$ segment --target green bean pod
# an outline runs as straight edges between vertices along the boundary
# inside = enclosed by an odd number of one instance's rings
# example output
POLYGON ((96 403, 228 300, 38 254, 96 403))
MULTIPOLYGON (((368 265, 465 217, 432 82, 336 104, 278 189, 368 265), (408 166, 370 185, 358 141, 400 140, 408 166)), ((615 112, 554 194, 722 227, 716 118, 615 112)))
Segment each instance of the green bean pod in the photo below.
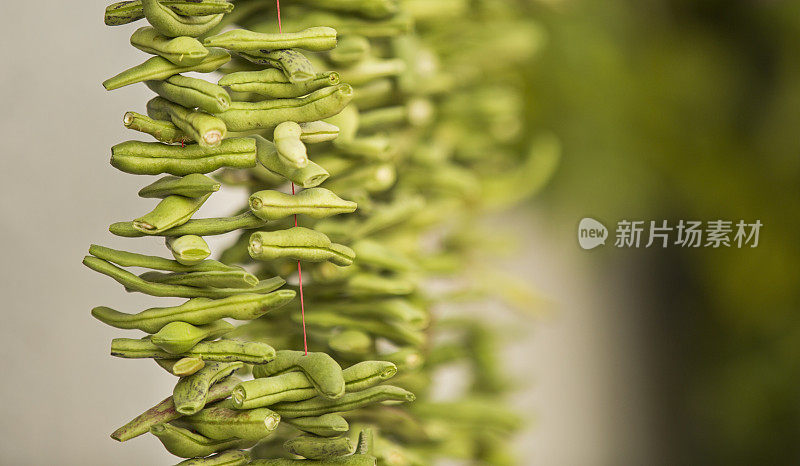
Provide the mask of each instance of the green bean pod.
POLYGON ((311 122, 307 122, 299 123, 301 130, 300 140, 307 144, 313 144, 331 141, 337 138, 339 134, 339 128, 332 124, 322 121, 313 121, 311 122))
POLYGON ((288 452, 305 458, 318 460, 321 459, 328 459, 351 454, 355 449, 349 437, 345 436, 339 437, 321 437, 305 435, 301 435, 285 441, 284 446, 288 452))
POLYGON ((381 161, 385 161, 391 157, 392 144, 390 140, 384 136, 380 135, 355 138, 350 140, 334 141, 334 145, 341 155, 360 157, 372 160, 381 161))
POLYGON ((213 300, 205 298, 194 298, 179 306, 154 308, 147 309, 137 314, 126 314, 107 307, 97 307, 92 310, 92 315, 99 320, 111 326, 122 329, 137 329, 150 333, 156 333, 164 326, 172 322, 181 321, 196 325, 208 324, 222 318, 231 318, 237 320, 253 320, 270 311, 281 307, 293 299, 295 295, 294 290, 280 290, 275 292, 263 295, 251 294, 242 294, 223 299, 213 300))
POLYGON ((305 97, 293 99, 278 99, 259 102, 232 102, 231 107, 224 112, 214 114, 226 123, 228 129, 232 131, 246 131, 256 129, 262 129, 272 131, 279 124, 285 121, 305 122, 321 120, 336 114, 340 111, 349 103, 353 96, 353 88, 347 84, 338 85, 326 87, 313 92, 305 97))
POLYGON ((89 249, 89 253, 96 257, 116 264, 125 267, 140 267, 175 272, 194 272, 221 271, 242 270, 241 268, 227 265, 214 260, 206 260, 196 264, 189 265, 180 263, 176 261, 155 256, 151 256, 117 250, 97 245, 91 245, 89 249))
POLYGON ((170 121, 160 120, 156 120, 144 115, 139 114, 135 112, 126 112, 123 118, 124 127, 149 134, 157 140, 161 142, 170 144, 175 143, 186 143, 194 141, 192 137, 176 126, 170 121))
MULTIPOLYGON (((301 401, 325 394, 318 390, 305 371, 301 372, 288 372, 272 376, 268 368, 272 363, 254 367, 254 380, 244 382, 235 388, 232 394, 231 402, 236 409, 249 409, 271 405, 281 402, 301 401)), ((345 392, 359 391, 379 383, 393 376, 398 371, 392 362, 384 361, 364 361, 341 371, 345 392)), ((273 362, 280 360, 281 351, 273 362)))
POLYGON ((91 269, 108 276, 124 286, 129 291, 136 291, 153 296, 195 298, 193 297, 214 298, 223 298, 246 293, 266 293, 275 289, 284 282, 273 279, 262 281, 256 287, 240 288, 200 288, 188 286, 156 283, 149 282, 104 260, 91 256, 85 256, 83 263, 91 269))
POLYGON ((341 415, 331 413, 319 416, 301 417, 283 420, 285 423, 301 431, 324 437, 332 437, 341 435, 349 430, 349 424, 341 415))
POLYGON ((279 156, 287 165, 293 168, 301 169, 307 166, 309 162, 306 147, 301 141, 302 129, 298 123, 290 121, 280 123, 274 130, 273 137, 273 143, 279 156))
POLYGON ((208 47, 219 47, 238 52, 259 50, 263 52, 273 50, 300 49, 317 52, 329 50, 335 48, 337 44, 337 35, 335 29, 327 27, 312 27, 302 31, 291 33, 259 33, 242 29, 236 29, 217 35, 205 38, 203 44, 208 47))
POLYGON ((217 147, 203 147, 199 145, 191 145, 184 147, 136 141, 128 141, 112 146, 111 164, 116 168, 127 173, 153 175, 164 173, 180 176, 196 173, 208 173, 216 170, 224 166, 238 168, 251 168, 256 164, 255 143, 249 138, 224 139, 217 147))
POLYGON ((394 165, 390 163, 380 163, 366 166, 353 170, 346 175, 333 180, 327 184, 328 188, 334 191, 343 191, 353 186, 357 186, 365 190, 370 193, 385 191, 393 186, 396 180, 396 170, 394 165))
MULTIPOLYGON (((405 299, 393 298, 379 299, 363 301, 340 303, 320 303, 315 309, 344 316, 367 317, 374 317, 386 321, 392 321, 410 324, 417 328, 425 328, 430 320, 430 316, 424 310, 405 299)), ((361 255, 356 251, 359 264, 362 259, 361 255)))
POLYGON ((263 50, 241 51, 237 53, 250 62, 261 65, 268 66, 281 70, 290 82, 295 83, 303 82, 311 80, 315 78, 317 74, 311 62, 302 53, 290 49, 288 50, 263 50))
POLYGON ((371 19, 383 19, 397 14, 400 8, 398 0, 300 0, 300 3, 311 6, 325 9, 336 12, 349 13, 362 16, 371 19))
MULTIPOLYGON (((275 349, 263 342, 243 342, 232 340, 218 340, 216 341, 198 343, 178 356, 185 357, 196 357, 205 361, 226 362, 234 362, 238 361, 256 364, 265 363, 275 358, 275 349)), ((129 359, 140 359, 144 358, 165 359, 175 358, 175 354, 165 351, 148 339, 139 339, 117 338, 112 340, 111 349, 111 356, 129 359)))
POLYGON ((322 233, 302 227, 295 227, 290 229, 267 232, 256 232, 251 235, 248 247, 248 252, 253 259, 260 260, 273 260, 279 258, 285 258, 313 262, 329 261, 337 265, 344 266, 351 265, 355 257, 355 253, 349 248, 341 244, 333 243, 322 233))
MULTIPOLYGON (((111 434, 111 438, 123 442, 148 432, 151 426, 168 422, 178 418, 184 415, 177 411, 172 396, 169 396, 158 404, 146 411, 116 430, 111 434)), ((208 388, 205 393, 205 398, 206 402, 210 403, 224 399, 228 397, 233 389, 241 380, 236 377, 226 377, 215 377, 215 383, 210 383, 208 388)))
POLYGON ((248 448, 254 445, 257 441, 237 439, 213 440, 185 429, 168 424, 161 424, 150 427, 150 432, 159 439, 167 451, 178 457, 189 458, 204 457, 225 450, 231 449, 248 448))
MULTIPOLYGON (((184 235, 177 237, 167 237, 165 241, 167 247, 171 252, 176 261, 185 265, 193 265, 203 262, 211 253, 209 246, 202 237, 195 235, 184 235)), ((235 273, 240 271, 234 270, 229 271, 219 271, 195 272, 199 274, 212 274, 235 273)), ((192 276, 197 277, 197 275, 192 276)))
POLYGON ((204 80, 178 75, 174 75, 162 81, 145 81, 146 85, 160 96, 170 101, 188 108, 198 108, 209 113, 221 112, 228 108, 231 102, 230 96, 221 86, 204 80))
POLYGON ((144 187, 138 192, 138 196, 144 198, 163 198, 172 195, 178 195, 188 197, 198 197, 218 191, 221 186, 219 182, 203 174, 190 174, 182 177, 168 176, 163 177, 152 183, 144 187))
MULTIPOLYGON (((232 217, 213 218, 190 220, 181 226, 175 227, 160 233, 161 236, 179 236, 188 235, 207 236, 224 234, 236 230, 245 230, 259 228, 265 225, 267 222, 259 218, 249 211, 232 217)), ((114 235, 125 237, 138 237, 147 236, 133 227, 131 222, 118 222, 110 225, 109 230, 114 235)))
POLYGON ((129 42, 138 49, 150 54, 160 56, 179 66, 189 66, 198 65, 209 54, 209 50, 204 47, 198 40, 193 38, 184 36, 171 38, 161 35, 152 27, 143 27, 136 30, 132 35, 129 42))
POLYGON ((421 331, 398 322, 386 322, 374 319, 368 319, 364 317, 354 317, 344 316, 333 312, 321 311, 304 317, 308 326, 327 328, 342 327, 360 330, 369 333, 373 335, 382 337, 402 345, 410 345, 415 347, 419 347, 424 344, 425 338, 421 331))
POLYGON ((313 386, 322 396, 333 399, 340 397, 345 393, 345 383, 341 368, 335 360, 325 353, 305 353, 301 351, 283 350, 276 353, 276 357, 270 363, 254 368, 254 377, 264 377, 296 371, 300 371, 306 376, 313 386))
POLYGON ((280 69, 269 68, 258 71, 244 71, 231 73, 224 76, 217 82, 221 86, 226 86, 236 92, 250 92, 272 98, 294 98, 303 96, 326 87, 338 85, 340 81, 339 74, 332 71, 317 73, 312 79, 301 82, 292 83, 280 69))
POLYGON ((112 90, 143 81, 164 79, 173 75, 186 72, 196 72, 207 73, 215 71, 231 59, 230 54, 222 50, 216 49, 212 49, 206 57, 199 63, 195 65, 176 65, 165 58, 158 56, 152 57, 141 64, 128 69, 111 78, 103 82, 103 85, 106 90, 112 90))
POLYGON ((175 466, 243 466, 250 463, 251 455, 249 451, 237 450, 228 450, 205 458, 192 458, 183 461, 175 466))
POLYGON ((179 15, 168 7, 161 4, 159 0, 141 0, 143 14, 148 21, 160 34, 170 37, 188 36, 193 37, 199 36, 209 31, 222 20, 224 13, 220 13, 212 15, 196 16, 187 16, 179 15))
MULTIPOLYGON (((230 13, 233 9, 233 4, 226 0, 159 0, 163 5, 167 6, 180 15, 189 16, 198 16, 222 13, 230 13)), ((111 4, 105 9, 104 21, 107 26, 114 26, 127 24, 138 20, 144 18, 141 0, 128 0, 111 4)))
POLYGON ((197 326, 184 322, 172 322, 164 326, 156 333, 151 336, 150 341, 159 348, 172 354, 179 354, 187 352, 199 342, 206 339, 213 340, 231 332, 235 327, 231 324, 223 320, 219 320, 208 324, 197 326))
POLYGON ((410 392, 401 388, 389 385, 380 385, 356 392, 348 393, 337 399, 333 400, 322 397, 316 397, 309 400, 298 402, 286 402, 273 405, 272 409, 283 417, 288 418, 318 416, 325 414, 348 411, 376 403, 389 401, 394 402, 412 402, 416 397, 410 392))
POLYGON ((410 272, 416 268, 414 262, 406 255, 377 241, 369 239, 362 239, 353 243, 352 248, 357 254, 359 265, 364 265, 384 270, 403 272, 410 272))
POLYGON ((346 36, 339 40, 336 48, 330 51, 327 55, 328 59, 334 64, 338 66, 351 66, 363 60, 370 55, 371 46, 368 40, 364 37, 356 35, 346 36))
POLYGON ((357 207, 356 203, 342 199, 332 192, 324 188, 310 188, 299 192, 294 196, 271 190, 258 191, 250 196, 249 203, 251 211, 257 216, 265 220, 275 220, 298 214, 306 215, 315 218, 322 218, 335 215, 354 212, 357 207))
MULTIPOLYGON (((172 401, 175 411, 182 415, 189 415, 197 413, 208 403, 212 402, 211 395, 219 381, 223 381, 244 365, 240 362, 230 362, 226 363, 207 363, 205 367, 193 375, 179 379, 173 390, 172 401)), ((221 399, 226 397, 216 397, 221 399)))
POLYGON ((328 336, 327 341, 328 347, 340 355, 352 359, 361 359, 372 351, 374 342, 372 337, 363 331, 348 329, 328 336))
MULTIPOLYGON (((293 28, 299 29, 321 24, 325 24, 335 29, 339 36, 359 35, 368 38, 386 38, 398 36, 408 33, 413 27, 413 18, 404 12, 386 18, 377 20, 359 17, 353 14, 343 15, 320 11, 310 11, 303 14, 293 22, 293 28)), ((251 26, 253 30, 260 31, 273 28, 272 22, 251 26)), ((313 1, 329 3, 329 0, 311 0, 313 1)))
POLYGON ((185 423, 195 431, 209 438, 220 440, 231 438, 237 438, 253 440, 260 440, 271 434, 278 426, 280 422, 280 415, 266 408, 262 408, 246 410, 231 410, 227 400, 207 407, 197 413, 181 419, 181 424, 185 423))
POLYGON ((158 205, 150 212, 136 219, 132 222, 134 228, 149 235, 163 232, 168 229, 186 223, 197 210, 203 205, 210 195, 209 193, 197 198, 192 198, 175 195, 168 196, 160 201, 158 205))
POLYGON ((184 357, 186 358, 174 359, 153 359, 157 364, 168 372, 179 377, 183 377, 194 374, 205 366, 205 361, 199 358, 191 357, 184 357))
POLYGON ((146 272, 139 277, 150 282, 159 283, 202 287, 219 288, 252 288, 258 285, 259 281, 255 276, 243 270, 236 271, 227 271, 176 273, 163 273, 154 271, 146 272))
MULTIPOLYGON (((187 108, 163 97, 156 97, 147 102, 147 112, 152 118, 163 119, 168 119, 179 128, 189 135, 202 146, 207 148, 216 147, 221 143, 227 132, 227 128, 223 122, 210 114, 197 110, 187 108)), ((177 99, 188 103, 198 97, 199 93, 188 89, 188 86, 184 87, 156 84, 151 86, 157 93, 171 95, 177 99)), ((148 83, 162 83, 162 81, 148 81, 148 83)), ((210 82, 205 84, 213 86, 210 82)))
POLYGON ((308 164, 303 168, 297 169, 284 163, 283 159, 278 156, 277 150, 273 143, 260 136, 257 135, 252 137, 256 144, 256 157, 259 163, 265 168, 271 172, 279 174, 289 180, 303 188, 312 188, 317 186, 323 182, 329 177, 329 173, 324 169, 314 162, 309 160, 308 164))

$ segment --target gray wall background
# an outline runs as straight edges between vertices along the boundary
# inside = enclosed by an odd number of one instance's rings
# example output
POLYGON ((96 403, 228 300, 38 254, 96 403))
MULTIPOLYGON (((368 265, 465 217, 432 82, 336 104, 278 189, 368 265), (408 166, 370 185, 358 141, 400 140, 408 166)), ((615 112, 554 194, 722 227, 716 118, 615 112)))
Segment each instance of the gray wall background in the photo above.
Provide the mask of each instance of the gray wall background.
MULTIPOLYGON (((149 435, 119 445, 107 436, 113 429, 168 395, 175 380, 151 362, 113 359, 108 354, 110 338, 133 333, 113 330, 92 319, 89 309, 102 303, 131 313, 166 301, 125 293, 115 283, 82 267, 80 260, 91 242, 149 253, 164 253, 160 242, 151 239, 123 240, 107 233, 108 224, 150 210, 152 203, 134 195, 146 180, 118 172, 108 164, 111 145, 136 136, 120 125, 126 110, 143 111, 150 92, 141 84, 106 93, 99 82, 144 59, 144 55, 128 45, 128 36, 138 25, 108 28, 101 22, 105 2, 40 0, 35 2, 3 2, 2 37, 0 129, 3 175, 0 185, 0 237, 2 241, 0 351, 3 378, 0 387, 0 464, 18 465, 67 464, 168 464, 177 462, 149 435)), ((527 454, 525 464, 562 465, 643 464, 648 458, 650 431, 646 414, 646 391, 638 372, 642 362, 635 352, 637 327, 622 310, 637 298, 621 301, 615 292, 619 284, 598 282, 592 254, 578 252, 573 231, 555 231, 533 213, 510 216, 514 227, 526 235, 526 253, 510 265, 557 304, 550 317, 524 326, 525 340, 508 350, 509 367, 531 385, 516 397, 517 407, 535 421, 518 443, 527 454)), ((197 216, 226 215, 243 202, 243 193, 223 190, 197 216)))

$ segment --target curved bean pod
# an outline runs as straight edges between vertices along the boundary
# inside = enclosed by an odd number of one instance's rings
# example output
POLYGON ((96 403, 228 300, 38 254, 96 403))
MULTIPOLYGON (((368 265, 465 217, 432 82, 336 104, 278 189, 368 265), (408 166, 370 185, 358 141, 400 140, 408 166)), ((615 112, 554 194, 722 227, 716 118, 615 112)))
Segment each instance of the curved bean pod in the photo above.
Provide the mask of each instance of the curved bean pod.
POLYGON ((142 273, 139 278, 152 282, 179 285, 216 288, 254 288, 259 282, 258 278, 243 270, 238 271, 225 271, 203 272, 177 273, 163 273, 154 271, 142 273))
POLYGON ((123 118, 124 127, 149 134, 157 140, 161 142, 170 144, 178 142, 185 143, 194 141, 192 137, 176 126, 170 121, 160 120, 156 120, 144 115, 139 114, 135 112, 126 112, 123 118))
POLYGON ((322 188, 310 188, 293 195, 284 194, 278 191, 270 190, 258 191, 250 196, 249 203, 251 211, 257 216, 265 220, 277 220, 291 215, 300 214, 316 218, 321 218, 355 211, 357 207, 356 202, 345 201, 329 190, 322 188))
POLYGON ((124 267, 141 267, 174 272, 193 272, 244 270, 242 268, 230 266, 214 260, 206 260, 196 264, 190 265, 182 264, 176 261, 154 256, 145 255, 117 250, 97 245, 91 245, 88 252, 95 257, 117 264, 124 267))
POLYGON ((352 455, 323 460, 318 460, 284 459, 280 458, 276 459, 257 459, 250 462, 249 465, 254 466, 340 466, 373 466, 377 465, 377 458, 370 455, 360 455, 352 455))
MULTIPOLYGON (((208 403, 212 402, 212 395, 215 391, 216 386, 225 383, 224 387, 228 393, 224 396, 215 399, 223 399, 231 392, 227 390, 229 385, 223 381, 244 365, 240 361, 231 363, 208 363, 203 369, 192 375, 179 380, 173 390, 173 394, 171 398, 175 411, 181 415, 189 415, 197 413, 208 403)), ((180 417, 176 415, 173 419, 180 417)))
MULTIPOLYGON (((169 396, 158 404, 138 416, 113 432, 110 437, 118 441, 123 442, 148 432, 151 426, 166 423, 182 416, 176 409, 173 401, 173 397, 169 396)), ((226 378, 217 378, 218 382, 210 385, 206 392, 206 402, 210 403, 221 400, 228 397, 233 389, 241 380, 236 377, 231 376, 226 378)))
POLYGON ((319 416, 304 417, 300 417, 284 420, 284 422, 301 431, 324 437, 332 437, 341 435, 349 430, 349 423, 339 414, 330 413, 319 416))
POLYGON ((302 227, 295 227, 290 229, 267 232, 256 232, 251 235, 248 247, 248 252, 253 259, 262 260, 271 260, 279 258, 287 258, 312 262, 329 261, 337 265, 344 266, 351 265, 356 254, 348 247, 332 242, 322 233, 302 227))
POLYGON ((152 183, 144 187, 138 192, 138 196, 144 198, 163 198, 172 195, 177 195, 189 197, 199 197, 210 193, 217 192, 220 188, 221 184, 217 181, 203 174, 190 174, 182 177, 170 176, 170 175, 163 177, 152 183))
POLYGON ((208 47, 219 47, 238 52, 259 50, 263 52, 271 50, 300 49, 311 51, 325 51, 335 48, 337 44, 337 34, 335 29, 327 27, 313 27, 294 33, 259 33, 242 29, 236 29, 203 39, 203 44, 208 47))
POLYGON ((349 437, 346 436, 329 438, 303 435, 285 441, 284 446, 289 453, 310 459, 328 459, 348 455, 354 452, 354 447, 349 437))
POLYGON ((199 342, 206 339, 213 340, 231 332, 235 327, 231 324, 223 320, 219 320, 208 324, 197 326, 184 322, 172 322, 166 325, 150 337, 150 341, 159 348, 172 354, 179 354, 187 352, 199 342))
POLYGON ((203 147, 199 145, 191 145, 184 147, 155 143, 151 143, 136 141, 128 141, 112 146, 111 165, 120 170, 128 173, 154 175, 164 173, 181 176, 196 173, 208 173, 216 170, 224 166, 238 168, 251 168, 256 164, 255 143, 249 138, 237 138, 233 139, 225 139, 215 147, 203 147))
POLYGON ((195 37, 199 36, 209 31, 222 20, 224 13, 220 13, 212 15, 198 16, 187 16, 179 15, 168 7, 161 4, 159 0, 141 0, 143 14, 150 24, 161 34, 170 37, 186 36, 195 37))
POLYGON ((162 81, 146 81, 145 85, 160 96, 170 101, 188 108, 198 108, 209 113, 221 112, 227 109, 231 103, 230 97, 226 90, 218 85, 204 80, 180 75, 174 75, 162 81))
MULTIPOLYGON (((169 7, 177 13, 186 16, 196 16, 223 13, 230 13, 233 9, 233 4, 226 0, 161 0, 162 4, 169 7)), ((128 0, 115 3, 108 6, 105 11, 104 20, 105 24, 109 26, 116 26, 130 23, 138 20, 144 18, 141 0, 128 0)))
POLYGON ((149 235, 160 233, 170 228, 181 225, 187 222, 196 211, 203 205, 210 195, 210 193, 197 198, 192 198, 175 195, 168 196, 159 202, 159 204, 150 212, 137 219, 133 220, 132 224, 134 228, 149 235))
POLYGON ((283 280, 278 281, 272 279, 261 282, 256 287, 242 288, 201 288, 179 285, 172 285, 149 282, 127 271, 101 259, 91 256, 85 256, 83 263, 89 268, 112 278, 124 286, 129 291, 136 291, 153 296, 193 298, 197 297, 208 298, 224 298, 247 293, 266 293, 276 288, 275 284, 279 283, 278 287, 283 284, 283 280))
POLYGON ((240 411, 230 409, 228 400, 206 407, 197 413, 181 419, 181 423, 186 423, 194 430, 205 436, 213 439, 222 440, 232 438, 237 438, 253 440, 259 440, 271 434, 278 426, 280 422, 280 415, 266 408, 262 408, 240 411))
MULTIPOLYGON (((256 379, 242 383, 233 390, 231 401, 233 406, 237 409, 248 409, 267 406, 286 401, 302 401, 324 394, 317 390, 305 372, 289 372, 269 377, 270 373, 264 369, 272 363, 254 367, 254 375, 256 379)), ((360 391, 390 378, 396 374, 397 368, 393 363, 386 361, 364 361, 341 371, 346 393, 360 391)), ((280 350, 275 361, 280 360, 280 350)))
POLYGON ((237 450, 229 450, 204 458, 194 458, 185 460, 175 466, 242 466, 248 464, 251 459, 251 455, 249 451, 237 450))
POLYGON ((273 143, 260 136, 257 135, 252 137, 256 143, 257 159, 261 165, 271 172, 277 173, 304 188, 312 188, 317 186, 323 182, 329 177, 329 173, 310 159, 308 163, 304 168, 298 169, 289 166, 278 156, 277 151, 273 143))
POLYGON ((312 64, 304 55, 294 50, 289 49, 287 50, 262 50, 240 51, 238 54, 252 63, 273 67, 282 71, 291 83, 295 83, 308 81, 316 78, 316 73, 312 64))
POLYGON ((350 359, 360 359, 370 353, 373 349, 373 337, 362 331, 349 329, 330 335, 327 339, 328 347, 337 353, 350 359))
POLYGON ((150 54, 160 56, 179 66, 191 66, 199 64, 209 54, 209 50, 204 47, 198 40, 193 38, 184 36, 171 38, 161 35, 152 27, 143 27, 136 30, 132 35, 129 42, 138 49, 150 54))
MULTIPOLYGON (((265 363, 275 358, 275 349, 265 343, 259 342, 243 342, 232 340, 219 340, 215 341, 198 343, 185 352, 178 354, 182 357, 195 357, 205 361, 226 362, 234 362, 238 361, 256 364, 265 363)), ((163 350, 147 339, 114 338, 111 345, 111 356, 129 359, 141 359, 145 358, 164 359, 175 358, 175 354, 163 350)))
POLYGON ((315 91, 326 87, 338 85, 341 81, 338 73, 331 71, 319 73, 309 80, 295 83, 291 82, 281 70, 273 68, 256 71, 244 71, 231 73, 224 76, 218 81, 219 85, 229 87, 232 91, 243 92, 250 92, 273 98, 294 98, 303 96, 315 91))
MULTIPOLYGON (((182 225, 165 231, 160 234, 162 236, 175 236, 192 235, 203 236, 218 235, 241 229, 245 230, 259 228, 265 225, 267 222, 259 218, 249 211, 232 217, 213 218, 190 220, 182 225)), ((118 222, 110 225, 109 230, 114 235, 125 237, 138 237, 147 236, 133 227, 131 222, 118 222)))
POLYGON ((289 418, 315 416, 353 410, 375 403, 388 401, 401 402, 412 402, 416 397, 410 392, 401 388, 389 385, 380 385, 360 391, 346 394, 340 398, 333 400, 322 397, 316 397, 302 402, 280 403, 275 405, 271 408, 283 417, 289 418))
POLYGON ((353 99, 353 88, 347 84, 338 85, 326 87, 313 92, 305 97, 293 99, 278 99, 260 102, 233 102, 228 110, 215 115, 225 122, 230 131, 246 131, 256 129, 272 130, 283 121, 307 122, 325 119, 338 113, 353 99))
MULTIPOLYGON (((149 116, 160 119, 168 119, 202 146, 207 148, 219 146, 228 131, 224 122, 208 113, 187 108, 163 97, 156 97, 147 102, 147 111, 149 116)), ((160 94, 164 93, 182 101, 192 101, 199 93, 190 91, 186 87, 172 86, 160 84, 151 85, 151 89, 160 94)), ((162 81, 148 81, 148 83, 162 83, 162 81)))
POLYGON ((264 377, 296 371, 300 371, 306 376, 313 386, 322 396, 333 399, 341 397, 345 392, 345 383, 341 368, 337 362, 327 354, 319 352, 306 354, 302 351, 283 350, 276 353, 276 358, 269 363, 254 368, 254 377, 264 377))
POLYGON ((185 429, 174 426, 170 424, 161 424, 150 427, 150 432, 159 439, 167 451, 178 457, 187 458, 204 457, 223 450, 243 448, 248 448, 254 445, 257 441, 237 439, 217 440, 213 440, 185 429))
POLYGON ((187 358, 175 359, 153 359, 157 364, 168 372, 179 377, 183 377, 194 374, 205 366, 205 362, 201 359, 192 357, 185 357, 187 358))
POLYGON ((215 71, 226 63, 230 61, 231 57, 227 52, 217 49, 212 49, 206 57, 199 63, 195 65, 176 65, 163 57, 157 56, 150 58, 141 64, 128 69, 111 78, 103 82, 103 85, 106 90, 112 90, 143 81, 163 79, 176 74, 193 71, 196 72, 207 73, 215 71))
POLYGON ((253 320, 267 312, 281 307, 293 299, 295 295, 294 290, 280 290, 275 292, 263 295, 249 294, 242 294, 223 299, 213 300, 205 298, 194 298, 179 306, 156 308, 151 308, 136 314, 126 314, 107 307, 97 307, 92 310, 92 315, 99 320, 111 326, 122 329, 137 329, 150 333, 155 333, 170 322, 181 321, 196 325, 204 325, 222 318, 231 318, 237 320, 253 320))

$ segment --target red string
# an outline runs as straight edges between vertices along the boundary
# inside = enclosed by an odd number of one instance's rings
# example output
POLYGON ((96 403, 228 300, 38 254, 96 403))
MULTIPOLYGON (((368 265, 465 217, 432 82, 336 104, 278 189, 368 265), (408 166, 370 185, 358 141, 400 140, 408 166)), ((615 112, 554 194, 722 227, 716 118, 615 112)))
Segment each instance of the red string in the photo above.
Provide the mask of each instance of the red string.
MULTIPOLYGON (((303 333, 304 353, 306 356, 308 353, 307 334, 306 330, 304 306, 303 286, 301 264, 299 259, 297 264, 298 268, 299 287, 301 310, 301 317, 303 333)), ((280 0, 276 0, 277 13, 277 17, 279 33, 282 33, 282 29, 280 7, 280 0)), ((294 218, 294 226, 298 227, 297 216, 295 213, 294 218)), ((292 181, 291 186, 293 196, 295 193, 295 186, 292 181)))

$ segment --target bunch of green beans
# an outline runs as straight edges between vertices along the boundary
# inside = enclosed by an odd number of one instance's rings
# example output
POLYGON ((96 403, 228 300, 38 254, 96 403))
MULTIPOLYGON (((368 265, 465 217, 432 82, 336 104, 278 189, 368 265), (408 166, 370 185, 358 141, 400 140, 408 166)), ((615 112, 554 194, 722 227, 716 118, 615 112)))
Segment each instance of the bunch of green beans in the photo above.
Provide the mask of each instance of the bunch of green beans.
POLYGON ((149 432, 186 464, 431 464, 443 457, 500 465, 516 463, 508 441, 521 422, 503 400, 510 387, 497 354, 497 332, 477 317, 442 318, 436 308, 456 300, 502 299, 516 307, 527 307, 531 298, 511 280, 487 269, 487 257, 497 252, 489 233, 480 230, 480 216, 524 200, 544 184, 558 161, 557 142, 546 136, 532 138, 522 134, 521 82, 517 70, 535 51, 542 38, 538 28, 519 21, 516 3, 494 0, 426 2, 415 0, 303 1, 283 7, 284 34, 277 34, 277 12, 272 1, 176 0, 136 0, 108 6, 105 24, 118 25, 146 19, 151 25, 134 31, 130 44, 153 57, 103 83, 109 90, 143 81, 157 96, 146 104, 146 115, 130 111, 122 119, 126 127, 150 135, 157 142, 129 141, 112 147, 112 165, 128 174, 165 175, 140 190, 140 197, 162 199, 149 214, 110 226, 111 233, 125 237, 162 236, 174 260, 93 246, 83 263, 132 290, 152 295, 189 298, 184 304, 125 313, 101 305, 91 315, 114 327, 146 332, 144 339, 118 338, 111 343, 112 356, 151 359, 178 378, 172 395, 112 433, 121 442, 149 432), (245 212, 229 218, 191 218, 223 183, 248 187, 251 193, 245 212), (473 380, 467 390, 433 402, 431 381, 439 368, 455 364, 468 366, 473 380), (305 356, 296 290, 298 261, 304 263, 309 352, 305 356), (215 261, 203 237, 236 231, 241 237, 215 261), (444 278, 464 288, 438 295, 426 284, 444 278), (216 84, 179 73, 224 73, 216 84), (224 319, 248 321, 236 328, 224 319), (289 181, 302 190, 290 196, 289 181), (137 276, 127 268, 150 268, 137 276))

